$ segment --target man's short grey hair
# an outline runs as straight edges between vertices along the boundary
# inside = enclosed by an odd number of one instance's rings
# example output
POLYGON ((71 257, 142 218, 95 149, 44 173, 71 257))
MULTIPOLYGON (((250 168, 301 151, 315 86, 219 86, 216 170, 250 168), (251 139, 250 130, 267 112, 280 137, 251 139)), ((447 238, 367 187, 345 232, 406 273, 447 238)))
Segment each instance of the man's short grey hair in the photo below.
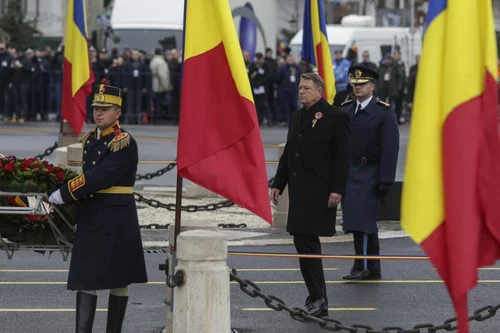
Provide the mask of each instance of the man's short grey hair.
POLYGON ((324 81, 318 74, 314 73, 303 73, 300 78, 304 80, 311 80, 316 88, 318 89, 320 88, 324 89, 325 83, 324 85, 324 81))

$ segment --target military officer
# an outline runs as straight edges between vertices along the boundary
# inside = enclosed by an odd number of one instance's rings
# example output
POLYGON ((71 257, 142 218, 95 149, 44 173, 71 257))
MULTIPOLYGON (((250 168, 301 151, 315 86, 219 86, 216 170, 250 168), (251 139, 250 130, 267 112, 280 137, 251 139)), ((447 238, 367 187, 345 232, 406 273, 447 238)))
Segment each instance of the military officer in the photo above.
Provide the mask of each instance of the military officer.
MULTIPOLYGON (((276 205, 279 196, 288 184, 289 204, 287 231, 292 235, 296 249, 299 254, 321 254, 321 247, 319 236, 333 236, 335 232, 336 207, 344 193, 348 175, 349 133, 349 118, 341 109, 331 105, 323 99, 324 82, 320 76, 314 73, 301 74, 299 86, 299 98, 303 107, 292 114, 286 146, 280 160, 271 191, 271 199, 276 205)), ((328 314, 328 303, 324 273, 321 259, 300 258, 299 264, 309 295, 306 300, 305 308, 312 316, 324 316, 328 314)))
POLYGON ((77 226, 68 279, 68 290, 77 290, 76 305, 76 333, 92 333, 97 298, 96 290, 110 289, 106 333, 121 332, 128 300, 128 285, 135 283, 147 283, 147 277, 141 237, 133 191, 138 162, 138 148, 135 139, 119 125, 118 120, 121 114, 122 92, 119 88, 107 85, 105 79, 97 86, 92 105, 96 128, 87 133, 83 138, 83 173, 73 179, 52 194, 48 200, 55 204, 74 202, 78 203, 77 214, 77 226))
MULTIPOLYGON (((380 255, 377 222, 382 198, 387 195, 389 186, 394 182, 398 157, 399 145, 399 133, 397 121, 394 113, 388 104, 381 101, 374 97, 373 93, 378 75, 375 71, 361 66, 351 66, 349 70, 350 79, 355 97, 343 103, 343 109, 349 116, 351 120, 351 147, 349 175, 345 194, 342 200, 343 218, 343 228, 346 233, 353 233, 355 255, 380 255)), ((351 272, 343 277, 346 280, 375 279, 382 279, 380 260, 355 260, 351 272)))

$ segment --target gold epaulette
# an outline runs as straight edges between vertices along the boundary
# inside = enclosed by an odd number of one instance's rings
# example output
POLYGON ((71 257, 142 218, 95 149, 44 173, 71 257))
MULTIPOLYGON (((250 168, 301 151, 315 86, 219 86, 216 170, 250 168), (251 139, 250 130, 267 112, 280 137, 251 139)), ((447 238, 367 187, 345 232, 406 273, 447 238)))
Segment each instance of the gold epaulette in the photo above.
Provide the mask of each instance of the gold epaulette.
POLYGON ((342 106, 346 105, 354 101, 354 99, 352 99, 350 100, 345 101, 340 105, 342 106))
POLYGON ((94 129, 90 131, 83 135, 81 141, 79 142, 85 143, 85 142, 88 138, 94 131, 94 129))
POLYGON ((378 99, 377 104, 379 104, 383 106, 388 109, 390 109, 390 104, 387 103, 380 100, 379 101, 378 99))
POLYGON ((124 132, 120 132, 120 134, 116 135, 113 139, 108 145, 108 148, 113 152, 119 151, 120 150, 126 147, 130 144, 130 136, 128 133, 124 132))

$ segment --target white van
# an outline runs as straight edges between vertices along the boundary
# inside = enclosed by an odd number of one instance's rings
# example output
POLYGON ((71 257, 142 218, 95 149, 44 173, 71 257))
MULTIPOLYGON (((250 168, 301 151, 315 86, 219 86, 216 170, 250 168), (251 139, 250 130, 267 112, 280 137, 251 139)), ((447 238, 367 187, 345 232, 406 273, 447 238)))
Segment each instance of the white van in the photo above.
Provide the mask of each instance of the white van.
MULTIPOLYGON (((136 48, 151 53, 156 47, 161 46, 165 49, 182 49, 183 35, 184 0, 146 0, 142 1, 132 0, 114 0, 111 13, 110 24, 114 35, 119 38, 119 47, 136 48)), ((249 53, 264 52, 266 47, 274 47, 276 43, 276 13, 277 9, 275 1, 249 0, 230 0, 231 7, 240 42, 249 49, 249 53), (259 22, 255 25, 251 20, 259 22)), ((107 48, 113 47, 112 42, 108 41, 107 48)))
MULTIPOLYGON (((379 65, 384 55, 388 53, 392 54, 396 46, 400 47, 402 60, 406 65, 407 71, 415 62, 415 56, 420 54, 422 46, 422 38, 420 33, 410 34, 410 28, 390 27, 349 27, 338 25, 327 25, 327 31, 331 54, 333 59, 335 50, 342 50, 344 58, 348 56, 349 50, 353 45, 357 46, 358 62, 362 62, 362 52, 366 50, 369 51, 371 61, 379 65)), ((302 29, 292 39, 289 46, 292 54, 297 60, 301 60, 302 40, 302 29)))

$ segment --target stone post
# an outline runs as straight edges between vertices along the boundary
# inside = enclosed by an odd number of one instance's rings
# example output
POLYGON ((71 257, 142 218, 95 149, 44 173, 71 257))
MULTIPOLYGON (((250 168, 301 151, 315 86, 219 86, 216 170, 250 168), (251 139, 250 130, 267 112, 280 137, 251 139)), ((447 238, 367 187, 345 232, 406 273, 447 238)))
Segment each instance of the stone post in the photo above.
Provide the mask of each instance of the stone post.
POLYGON ((67 146, 67 168, 74 171, 78 173, 82 173, 82 163, 83 151, 83 147, 81 143, 74 143, 76 144, 71 144, 67 146))
MULTIPOLYGON (((217 223, 210 221, 206 220, 186 219, 182 219, 181 228, 180 233, 191 230, 205 230, 217 232, 218 228, 217 223)), ((173 301, 172 303, 173 290, 167 287, 165 301, 166 305, 166 316, 165 327, 162 333, 173 333, 173 301)), ((168 259, 169 265, 167 274, 171 276, 174 272, 173 254, 171 250, 168 253, 168 259)), ((175 233, 173 224, 171 224, 169 230, 170 232, 169 237, 169 244, 173 247, 175 233)))
MULTIPOLYGON (((288 189, 286 186, 283 192, 278 201, 278 205, 274 207, 273 216, 273 227, 278 228, 286 228, 287 224, 288 211, 289 203, 288 189)), ((285 143, 279 145, 278 152, 278 160, 282 156, 285 147, 285 143)))
MULTIPOLYGON (((80 139, 80 135, 74 135, 73 130, 69 124, 66 120, 63 120, 61 132, 60 134, 59 132, 58 147, 62 147, 67 146, 71 144, 78 143, 80 139)), ((83 125, 81 131, 80 130, 81 133, 84 129, 85 125, 83 125)))
POLYGON ((56 149, 56 156, 54 165, 65 168, 67 165, 67 147, 61 147, 56 149))
POLYGON ((227 333, 231 332, 230 321, 230 292, 229 269, 227 265, 227 241, 225 235, 217 232, 202 230, 192 230, 181 233, 178 238, 177 249, 178 265, 175 270, 183 270, 185 274, 185 285, 174 287, 175 304, 174 308, 173 333, 227 333))

